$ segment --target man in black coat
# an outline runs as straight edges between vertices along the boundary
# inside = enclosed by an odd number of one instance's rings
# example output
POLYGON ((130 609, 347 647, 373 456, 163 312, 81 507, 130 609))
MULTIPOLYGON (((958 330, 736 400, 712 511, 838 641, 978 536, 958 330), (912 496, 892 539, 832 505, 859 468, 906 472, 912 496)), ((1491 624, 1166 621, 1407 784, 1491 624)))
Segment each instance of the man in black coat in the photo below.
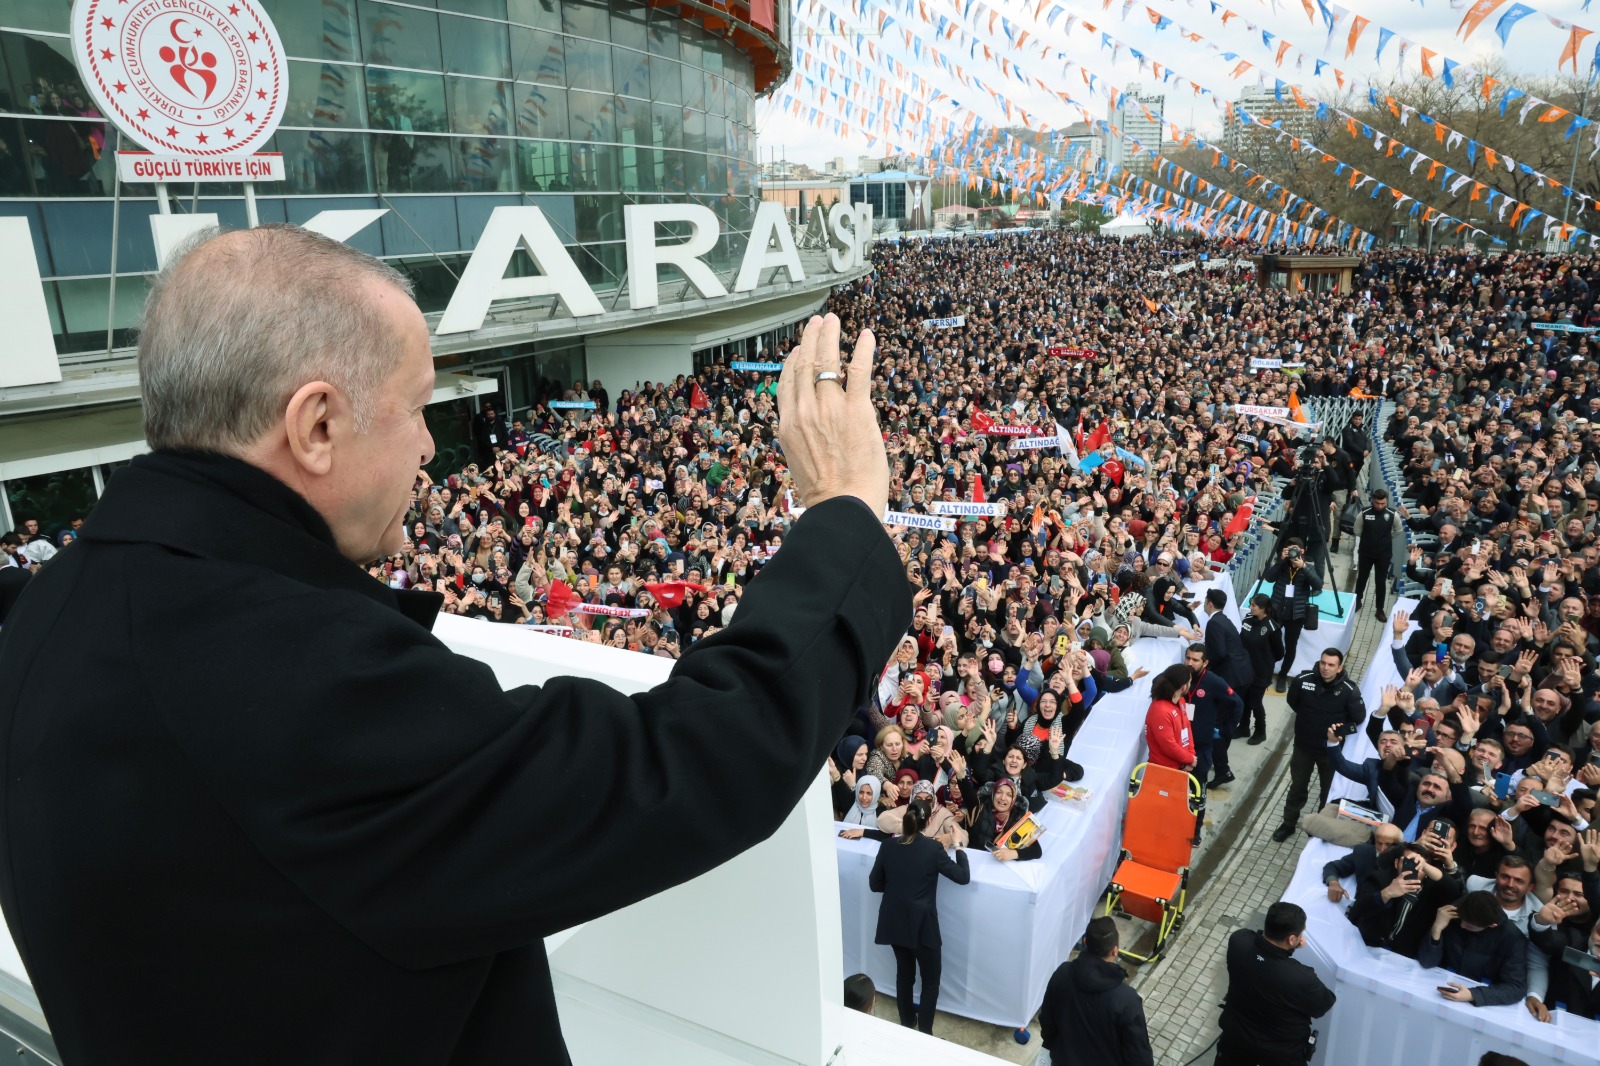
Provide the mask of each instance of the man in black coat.
MULTIPOLYGON (((1563 951, 1552 952, 1550 1001, 1560 1000, 1566 1003, 1569 1011, 1587 1018, 1600 1018, 1600 975, 1585 967, 1566 962, 1563 951)), ((1575 947, 1589 955, 1600 959, 1600 921, 1590 929, 1585 943, 1569 944, 1557 935, 1565 930, 1556 930, 1542 936, 1555 947, 1575 947)))
POLYGON ((1340 435, 1339 442, 1339 449, 1348 455, 1354 472, 1358 476, 1365 464, 1366 458, 1371 448, 1371 436, 1365 425, 1363 412, 1357 410, 1352 415, 1349 423, 1340 435))
POLYGON ((779 386, 784 455, 808 509, 741 601, 735 622, 682 655, 664 685, 631 695, 577 676, 503 692, 487 665, 455 654, 428 631, 442 600, 431 592, 398 592, 366 575, 362 564, 398 551, 419 465, 434 452, 422 413, 435 385, 428 330, 401 274, 345 246, 294 227, 275 225, 211 236, 171 263, 153 285, 139 344, 146 436, 154 450, 119 473, 72 547, 33 580, 0 635, 0 902, 63 1059, 75 1065, 382 1062, 388 1065, 568 1063, 542 938, 699 876, 775 832, 813 780, 911 618, 909 587, 879 518, 887 504, 888 469, 870 400, 872 336, 863 330, 844 391, 835 318, 813 319, 779 386), (762 787, 732 803, 715 801, 722 753, 763 749, 762 787))
POLYGON ((1404 845, 1398 826, 1386 823, 1375 827, 1373 841, 1356 845, 1349 854, 1324 864, 1321 876, 1328 890, 1328 897, 1331 902, 1338 902, 1350 895, 1342 886, 1342 878, 1349 877, 1354 880, 1358 889, 1377 874, 1379 859, 1394 848, 1404 845))
POLYGON ((1387 490, 1379 488, 1373 491, 1370 505, 1361 512, 1357 521, 1355 608, 1360 607, 1369 575, 1374 579, 1374 614, 1381 621, 1386 621, 1385 598, 1390 580, 1394 538, 1398 528, 1398 520, 1388 506, 1389 498, 1387 490))
POLYGON ((1050 978, 1039 1014, 1042 1044, 1049 1051, 1053 1062, 1078 1066, 1152 1066, 1154 1060, 1141 998, 1126 982, 1127 974, 1117 961, 1120 943, 1115 921, 1107 915, 1090 921, 1080 953, 1072 960, 1061 964, 1050 978))
POLYGON ((1226 595, 1222 590, 1213 588, 1207 591, 1203 607, 1206 616, 1204 638, 1208 659, 1213 669, 1218 673, 1236 690, 1242 693, 1250 688, 1255 678, 1255 672, 1237 627, 1225 613, 1226 595))
POLYGON ((1282 843, 1292 834, 1308 795, 1311 776, 1314 770, 1319 778, 1318 810, 1326 803, 1333 773, 1327 754, 1329 728, 1358 726, 1366 716, 1359 691, 1343 670, 1344 655, 1338 648, 1328 647, 1320 654, 1318 665, 1294 678, 1289 688, 1286 702, 1295 715, 1290 767, 1290 782, 1282 824, 1273 832, 1273 840, 1282 843))
POLYGON ((1253 681, 1243 692, 1246 714, 1252 718, 1253 726, 1248 743, 1252 745, 1263 743, 1266 738, 1266 726, 1264 697, 1271 680, 1274 666, 1284 655, 1282 628, 1274 617, 1270 597, 1257 593, 1252 599, 1240 627, 1240 639, 1250 659, 1253 681))
POLYGON ((1413 843, 1388 851, 1379 859, 1374 875, 1358 884, 1357 895, 1346 916, 1357 927, 1365 943, 1414 959, 1438 909, 1462 896, 1464 881, 1453 861, 1445 848, 1433 848, 1423 843, 1413 843))
POLYGON ((473 417, 474 441, 479 464, 488 465, 494 463, 496 450, 510 448, 509 434, 504 417, 500 414, 492 401, 485 401, 480 412, 473 417))
POLYGON ((1217 1044, 1216 1066, 1287 1066, 1304 1063, 1308 1056, 1312 1021, 1332 1009, 1336 998, 1309 966, 1292 960, 1293 951, 1305 944, 1306 913, 1295 904, 1280 901, 1269 906, 1262 932, 1241 928, 1229 937, 1226 955, 1229 983, 1220 1022, 1222 1033, 1217 1044))
POLYGON ((1355 474, 1350 456, 1331 437, 1322 441, 1320 448, 1326 462, 1325 480, 1326 488, 1331 496, 1328 517, 1328 528, 1331 541, 1330 551, 1337 552, 1340 546, 1342 529, 1341 520, 1343 509, 1355 484, 1355 474))

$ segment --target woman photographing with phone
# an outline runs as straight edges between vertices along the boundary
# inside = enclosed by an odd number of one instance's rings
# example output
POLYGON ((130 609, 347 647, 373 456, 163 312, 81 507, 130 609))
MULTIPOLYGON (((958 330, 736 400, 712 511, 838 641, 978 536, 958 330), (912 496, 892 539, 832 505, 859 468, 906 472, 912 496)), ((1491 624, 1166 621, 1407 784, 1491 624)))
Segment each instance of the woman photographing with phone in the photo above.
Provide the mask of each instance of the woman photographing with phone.
POLYGON ((931 797, 920 795, 906 808, 900 835, 882 842, 868 880, 871 891, 883 894, 874 942, 891 946, 896 957, 896 997, 901 1024, 931 1034, 937 1004, 942 960, 942 943, 937 910, 938 879, 942 875, 957 884, 968 884, 970 872, 965 854, 958 847, 953 860, 945 850, 953 845, 953 822, 941 837, 928 837, 921 833, 929 818, 931 797), (913 987, 919 968, 923 980, 918 1008, 913 1011, 913 987))

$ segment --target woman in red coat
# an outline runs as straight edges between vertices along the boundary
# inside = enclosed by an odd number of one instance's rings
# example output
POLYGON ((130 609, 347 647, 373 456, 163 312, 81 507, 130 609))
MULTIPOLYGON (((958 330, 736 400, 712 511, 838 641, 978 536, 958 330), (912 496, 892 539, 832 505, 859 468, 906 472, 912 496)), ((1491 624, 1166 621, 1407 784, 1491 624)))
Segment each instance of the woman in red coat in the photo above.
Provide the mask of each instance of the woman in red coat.
POLYGON ((1158 675, 1152 684, 1152 701, 1146 716, 1146 735, 1150 763, 1186 771, 1196 766, 1196 755, 1192 726, 1185 704, 1185 699, 1190 687, 1193 672, 1185 664, 1173 664, 1158 675))

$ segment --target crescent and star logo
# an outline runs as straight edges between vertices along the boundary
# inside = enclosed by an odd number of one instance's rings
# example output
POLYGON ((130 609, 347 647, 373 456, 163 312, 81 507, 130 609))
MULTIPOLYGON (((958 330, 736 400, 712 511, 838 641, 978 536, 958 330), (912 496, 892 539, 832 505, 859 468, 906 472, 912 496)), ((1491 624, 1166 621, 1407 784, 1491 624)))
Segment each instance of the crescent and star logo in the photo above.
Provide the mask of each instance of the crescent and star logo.
POLYGON ((286 109, 288 81, 283 46, 274 26, 255 0, 75 0, 73 11, 75 57, 89 91, 117 127, 144 146, 198 158, 244 155, 259 151, 273 134, 286 109))

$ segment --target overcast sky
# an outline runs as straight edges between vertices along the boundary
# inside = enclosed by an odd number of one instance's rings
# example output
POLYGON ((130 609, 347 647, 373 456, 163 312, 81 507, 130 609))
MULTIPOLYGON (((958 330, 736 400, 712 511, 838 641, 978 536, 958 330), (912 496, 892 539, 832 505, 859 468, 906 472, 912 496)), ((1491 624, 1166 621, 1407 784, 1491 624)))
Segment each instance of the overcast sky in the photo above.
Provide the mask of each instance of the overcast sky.
MULTIPOLYGON (((1224 0, 1213 14, 1210 0, 1136 0, 1124 18, 1122 0, 1107 9, 1089 0, 1045 0, 1046 14, 1056 2, 1078 21, 1033 19, 1037 0, 974 0, 971 18, 951 40, 923 39, 1042 122, 1058 128, 1080 119, 1078 109, 1002 73, 999 56, 1011 57, 1021 72, 1068 96, 1102 119, 1110 108, 1106 87, 1156 86, 1152 61, 1177 72, 1165 85, 1165 119, 1209 137, 1221 129, 1221 116, 1211 96, 1196 95, 1189 83, 1197 82, 1224 100, 1236 99, 1242 87, 1255 85, 1258 72, 1302 87, 1329 100, 1339 92, 1331 68, 1314 77, 1314 59, 1322 58, 1358 79, 1382 79, 1420 71, 1420 47, 1402 54, 1401 37, 1469 66, 1499 58, 1516 77, 1550 74, 1569 36, 1550 22, 1552 17, 1600 30, 1600 10, 1584 13, 1584 0, 1553 0, 1516 22, 1504 47, 1495 31, 1497 21, 1517 0, 1503 0, 1465 42, 1457 36, 1469 0, 1346 0, 1344 8, 1371 21, 1346 59, 1350 19, 1341 22, 1331 40, 1320 14, 1310 22, 1300 0, 1224 0), (999 27, 988 33, 986 9, 995 10, 1031 35, 1022 49, 1012 49, 999 27), (1086 21, 1126 45, 1116 54, 1085 28, 1086 21), (973 38, 989 46, 995 59, 968 58, 973 38), (1282 39, 1292 43, 1281 68, 1276 65, 1276 47, 1282 39), (1379 26, 1395 31, 1378 59, 1379 26), (1174 23, 1158 32, 1149 14, 1152 9, 1174 23), (1241 78, 1231 77, 1240 59, 1254 64, 1241 78), (1204 38, 1197 44, 1178 35, 1180 26, 1204 38), (1096 79, 1093 91, 1084 83, 1085 71, 1096 79), (1220 19, 1226 9, 1238 13, 1225 24, 1220 19), (1237 54, 1230 61, 1209 45, 1237 54), (1274 35, 1270 46, 1262 40, 1263 29, 1274 35), (1144 53, 1144 69, 1130 50, 1144 53), (1296 51, 1306 56, 1297 69, 1296 51)), ((869 149, 865 136, 838 137, 829 121, 824 129, 779 109, 786 92, 782 88, 758 108, 760 159, 779 157, 818 166, 839 155, 852 167, 860 154, 884 155, 884 144, 869 149)), ((956 118, 971 110, 987 123, 1011 124, 991 97, 965 88, 928 58, 917 59, 906 48, 897 26, 918 30, 919 22, 898 15, 886 34, 866 38, 960 102, 935 104, 935 113, 956 118)), ((835 46, 856 54, 854 36, 830 36, 811 46, 802 42, 802 26, 828 32, 825 12, 831 12, 852 31, 876 27, 876 17, 851 16, 849 0, 819 0, 814 14, 809 0, 800 0, 795 22, 796 57, 809 49, 826 58, 835 46)), ((965 0, 923 0, 931 15, 957 17, 965 0)), ((1578 69, 1587 72, 1600 35, 1588 36, 1578 50, 1578 69)), ((815 104, 817 93, 795 75, 786 85, 798 98, 815 104)), ((857 102, 875 99, 886 90, 851 88, 857 102)), ((869 0, 869 10, 894 9, 896 0, 869 0)), ((901 130, 905 142, 920 143, 916 130, 901 130)), ((863 47, 861 61, 873 66, 863 47)))

